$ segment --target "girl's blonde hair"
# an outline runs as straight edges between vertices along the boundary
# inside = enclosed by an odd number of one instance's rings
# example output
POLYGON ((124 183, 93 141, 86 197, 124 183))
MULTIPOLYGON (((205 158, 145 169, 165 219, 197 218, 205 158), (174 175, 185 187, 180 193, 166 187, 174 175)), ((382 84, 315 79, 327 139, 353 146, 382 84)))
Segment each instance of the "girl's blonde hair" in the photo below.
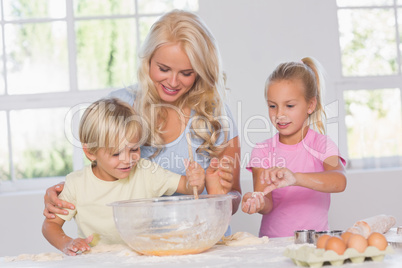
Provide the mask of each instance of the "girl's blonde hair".
MULTIPOLYGON (((220 55, 215 39, 205 24, 197 15, 186 11, 174 10, 163 16, 153 24, 139 54, 140 61, 138 73, 139 91, 136 100, 140 113, 151 127, 152 134, 148 138, 147 144, 158 148, 157 155, 163 147, 162 130, 165 125, 167 112, 160 98, 149 73, 150 67, 150 61, 157 49, 166 44, 179 43, 186 53, 197 76, 192 88, 178 100, 174 107, 181 111, 186 106, 191 107, 195 112, 191 126, 192 133, 203 140, 203 144, 198 148, 196 152, 205 152, 212 156, 217 155, 221 149, 216 143, 222 128, 219 118, 224 112, 222 105, 222 95, 224 94, 225 84, 220 55)), ((225 143, 228 138, 225 131, 225 143)))
POLYGON ((305 99, 308 103, 312 98, 316 97, 317 101, 317 104, 314 111, 309 116, 308 121, 308 125, 310 125, 322 134, 325 134, 325 127, 323 122, 326 118, 326 114, 323 105, 323 100, 322 96, 325 88, 325 84, 323 74, 324 69, 318 61, 311 57, 305 57, 299 62, 288 62, 280 64, 267 79, 265 87, 265 97, 267 100, 267 94, 269 86, 272 82, 284 80, 299 80, 303 83, 305 91, 305 99))
POLYGON ((139 143, 143 133, 142 123, 132 107, 126 103, 115 98, 109 98, 107 99, 101 99, 91 104, 85 111, 81 119, 79 127, 79 134, 80 142, 85 145, 89 153, 93 154, 97 152, 100 148, 104 148, 113 154, 118 152, 134 140, 139 143))

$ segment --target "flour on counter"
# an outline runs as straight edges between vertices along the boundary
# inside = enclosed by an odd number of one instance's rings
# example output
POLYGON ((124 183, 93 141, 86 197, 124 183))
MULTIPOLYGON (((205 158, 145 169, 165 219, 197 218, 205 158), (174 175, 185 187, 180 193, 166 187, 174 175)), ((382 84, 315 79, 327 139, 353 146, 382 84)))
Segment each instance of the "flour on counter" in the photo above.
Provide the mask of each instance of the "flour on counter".
MULTIPOLYGON (((113 253, 111 252, 117 253, 118 256, 138 256, 140 255, 127 246, 122 244, 99 244, 92 248, 91 251, 80 254, 76 256, 71 256, 71 258, 75 258, 80 255, 98 254, 103 253, 113 253)), ((61 260, 67 256, 65 254, 61 253, 47 252, 49 253, 31 254, 21 254, 17 256, 8 256, 4 257, 5 262, 28 261, 36 261, 40 262, 61 260)))
POLYGON ((239 246, 252 245, 263 244, 268 243, 269 239, 266 235, 260 238, 253 235, 247 232, 238 232, 234 234, 223 238, 221 243, 228 246, 239 246))
POLYGON ((64 258, 64 254, 60 253, 42 253, 38 254, 21 254, 17 256, 11 257, 6 256, 5 258, 4 258, 6 262, 23 261, 48 261, 61 260, 64 258))

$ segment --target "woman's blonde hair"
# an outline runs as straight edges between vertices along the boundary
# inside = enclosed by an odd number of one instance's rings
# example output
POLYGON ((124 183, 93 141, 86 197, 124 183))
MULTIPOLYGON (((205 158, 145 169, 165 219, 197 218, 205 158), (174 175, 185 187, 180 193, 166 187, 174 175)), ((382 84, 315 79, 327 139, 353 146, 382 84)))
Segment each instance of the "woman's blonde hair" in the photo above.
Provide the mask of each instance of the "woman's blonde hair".
POLYGON ((325 84, 323 74, 324 70, 319 62, 315 59, 311 57, 305 57, 299 62, 288 62, 280 64, 267 79, 265 87, 265 96, 266 100, 269 86, 272 82, 284 80, 299 80, 303 83, 305 91, 305 99, 308 103, 312 98, 316 97, 317 103, 314 111, 309 116, 308 121, 308 125, 310 125, 322 134, 325 134, 325 127, 323 122, 326 118, 326 114, 323 105, 323 98, 322 96, 325 89, 325 84))
POLYGON ((79 127, 79 134, 80 142, 85 145, 89 153, 93 154, 97 152, 100 148, 104 148, 113 154, 118 152, 134 140, 139 143, 143 133, 142 123, 132 107, 126 103, 115 98, 109 98, 107 99, 101 99, 91 104, 85 111, 81 119, 79 127))
MULTIPOLYGON (((147 144, 158 148, 157 154, 165 146, 161 136, 167 112, 164 105, 154 105, 161 104, 161 100, 150 76, 150 61, 157 49, 166 44, 179 43, 186 53, 197 76, 192 88, 177 101, 176 108, 181 112, 185 106, 191 107, 195 112, 191 126, 192 133, 204 141, 202 145, 198 148, 197 152, 205 152, 212 156, 217 155, 220 151, 221 147, 216 144, 222 128, 219 118, 224 112, 222 105, 222 98, 225 87, 225 77, 223 72, 219 50, 213 36, 205 24, 197 15, 186 11, 174 10, 163 16, 152 26, 139 54, 140 61, 138 73, 139 87, 139 95, 136 99, 140 113, 151 127, 152 134, 148 139, 147 144)), ((225 142, 228 137, 225 131, 225 142)))

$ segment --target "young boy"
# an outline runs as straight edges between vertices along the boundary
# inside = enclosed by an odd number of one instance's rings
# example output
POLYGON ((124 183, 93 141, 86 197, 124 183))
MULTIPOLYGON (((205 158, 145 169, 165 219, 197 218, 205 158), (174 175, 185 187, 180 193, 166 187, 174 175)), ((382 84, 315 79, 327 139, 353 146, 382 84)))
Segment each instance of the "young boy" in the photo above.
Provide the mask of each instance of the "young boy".
POLYGON ((131 106, 117 99, 111 98, 98 100, 88 107, 82 116, 79 129, 79 137, 85 154, 92 164, 79 171, 73 172, 67 175, 63 191, 60 195, 61 199, 75 204, 75 209, 69 211, 68 215, 57 214, 54 219, 45 219, 42 228, 43 235, 54 246, 66 254, 73 256, 79 251, 87 251, 91 249, 89 245, 93 238, 92 234, 97 233, 100 237, 102 242, 107 244, 124 243, 119 234, 114 224, 112 208, 105 204, 121 200, 158 197, 165 195, 171 195, 176 192, 184 194, 193 194, 193 187, 196 186, 199 194, 204 190, 205 182, 205 173, 202 167, 196 163, 189 164, 186 176, 182 176, 163 169, 156 164, 148 160, 140 158, 140 152, 141 138, 148 133, 143 133, 143 126, 131 106), (61 228, 66 220, 70 220, 74 217, 77 224, 79 238, 74 239, 66 235, 61 228))

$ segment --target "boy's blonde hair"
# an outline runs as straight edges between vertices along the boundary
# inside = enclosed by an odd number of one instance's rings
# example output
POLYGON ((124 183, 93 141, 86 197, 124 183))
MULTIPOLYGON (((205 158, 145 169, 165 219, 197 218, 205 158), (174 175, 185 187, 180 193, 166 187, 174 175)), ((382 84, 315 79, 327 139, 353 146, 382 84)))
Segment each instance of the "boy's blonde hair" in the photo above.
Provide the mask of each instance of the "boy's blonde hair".
POLYGON ((316 97, 317 103, 314 112, 308 116, 308 125, 310 125, 322 134, 325 134, 325 127, 323 122, 326 118, 326 114, 322 102, 322 96, 325 86, 323 75, 323 69, 319 62, 313 58, 309 57, 305 57, 299 62, 287 62, 279 64, 277 67, 267 79, 265 87, 265 98, 267 101, 268 88, 272 82, 284 80, 299 80, 304 84, 305 99, 308 103, 312 98, 316 97))
POLYGON ((113 154, 118 152, 133 141, 134 140, 140 144, 143 133, 143 125, 140 119, 136 114, 133 108, 126 103, 116 98, 105 98, 92 103, 85 111, 81 119, 79 127, 79 134, 80 142, 85 145, 89 153, 94 154, 101 148, 105 148, 113 154))
POLYGON ((166 108, 162 105, 154 105, 162 103, 154 84, 150 77, 150 61, 157 49, 166 44, 180 44, 186 53, 197 76, 193 86, 175 105, 180 112, 185 105, 196 111, 191 127, 193 133, 204 141, 197 151, 200 152, 204 151, 214 157, 220 152, 220 148, 216 144, 220 133, 224 133, 226 142, 227 135, 219 120, 224 112, 222 105, 222 99, 225 89, 225 77, 222 67, 219 49, 213 36, 205 24, 197 15, 187 11, 173 10, 163 16, 152 26, 139 54, 140 61, 138 73, 139 87, 139 95, 136 99, 141 114, 150 126, 154 126, 147 142, 151 146, 159 148, 158 153, 163 147, 162 130, 165 126, 166 108))

